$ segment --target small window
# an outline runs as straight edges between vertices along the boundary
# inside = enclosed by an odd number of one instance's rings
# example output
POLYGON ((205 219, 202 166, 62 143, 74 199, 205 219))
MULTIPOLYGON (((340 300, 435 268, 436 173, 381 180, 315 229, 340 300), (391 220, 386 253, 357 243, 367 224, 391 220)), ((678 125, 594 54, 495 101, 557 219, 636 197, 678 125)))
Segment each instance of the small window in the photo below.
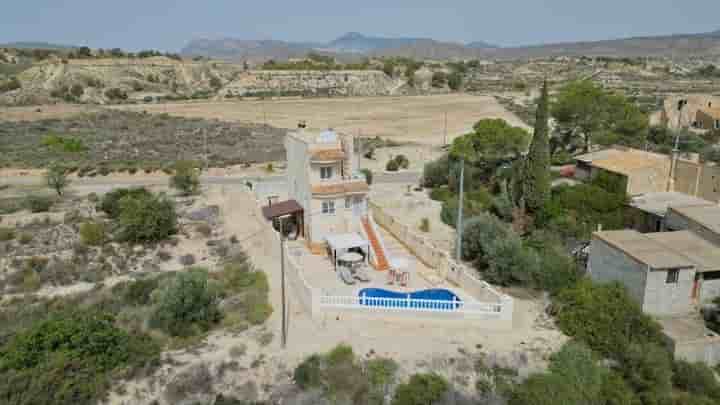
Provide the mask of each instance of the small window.
POLYGON ((331 215, 335 214, 335 201, 331 200, 327 201, 323 201, 322 204, 322 213, 325 214, 331 215))
POLYGON ((346 209, 350 209, 352 205, 352 198, 350 197, 345 197, 345 207, 346 209))
POLYGON ((717 280, 720 279, 720 271, 715 271, 711 272, 706 272, 702 274, 702 277, 703 281, 717 280))
POLYGON ((673 270, 669 270, 667 274, 666 283, 667 284, 674 284, 678 282, 679 276, 679 270, 675 269, 673 270))
POLYGON ((716 120, 715 123, 715 129, 720 129, 720 120, 716 120))
POLYGON ((328 179, 332 178, 333 172, 332 167, 321 167, 320 169, 321 179, 328 179))

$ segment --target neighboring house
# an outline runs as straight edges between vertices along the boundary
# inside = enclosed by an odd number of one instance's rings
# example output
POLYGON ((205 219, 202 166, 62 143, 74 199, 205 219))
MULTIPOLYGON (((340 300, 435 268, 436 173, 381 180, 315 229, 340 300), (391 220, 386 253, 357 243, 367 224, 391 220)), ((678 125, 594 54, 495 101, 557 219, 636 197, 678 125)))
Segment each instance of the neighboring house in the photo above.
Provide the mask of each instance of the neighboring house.
POLYGON ((625 286, 630 296, 639 303, 644 312, 655 317, 661 324, 670 349, 676 357, 690 361, 701 361, 713 366, 720 362, 720 336, 708 329, 696 308, 711 302, 720 295, 720 249, 691 231, 663 232, 643 234, 633 230, 596 232, 592 238, 588 272, 595 282, 619 282, 625 286))
POLYGON ((574 176, 580 180, 590 180, 603 172, 619 175, 626 179, 628 195, 633 196, 652 193, 675 191, 715 202, 720 201, 720 166, 700 162, 698 154, 687 154, 679 155, 673 165, 673 160, 671 156, 660 154, 619 146, 614 146, 607 149, 577 156, 574 176))
POLYGON ((641 305, 644 312, 659 316, 675 315, 691 313, 697 304, 708 303, 720 295, 720 250, 709 242, 690 231, 664 232, 642 234, 633 230, 597 232, 593 235, 590 252, 589 271, 592 279, 599 282, 617 281, 625 285, 632 297, 641 305))
POLYGON ((697 128, 707 130, 720 130, 720 106, 712 108, 713 107, 699 109, 696 115, 696 124, 697 128))
POLYGON ((673 315, 690 313, 692 309, 692 298, 696 266, 693 261, 652 238, 633 230, 595 232, 591 243, 588 272, 593 280, 599 282, 619 282, 626 287, 631 297, 639 303, 643 311, 652 315, 673 315))
POLYGON ((666 230, 665 223, 665 218, 670 207, 706 206, 715 204, 703 199, 679 192, 653 192, 634 197, 630 200, 631 216, 632 228, 642 233, 653 232, 658 232, 666 230))
POLYGON ((707 205, 683 206, 673 206, 668 209, 665 219, 665 229, 669 231, 687 230, 691 231, 716 246, 716 250, 720 245, 720 206, 713 204, 707 205))
POLYGON ((364 177, 357 172, 357 166, 354 156, 353 136, 341 135, 329 130, 318 134, 301 130, 287 134, 285 144, 287 155, 288 197, 297 201, 304 210, 304 234, 312 250, 317 251, 325 246, 328 236, 354 231, 361 218, 367 215, 367 203, 369 188, 364 177))
POLYGON ((619 146, 615 146, 611 148, 577 156, 575 177, 581 180, 589 180, 595 178, 601 171, 622 176, 626 179, 626 190, 628 195, 637 195, 652 192, 667 191, 671 166, 671 160, 670 156, 619 146))

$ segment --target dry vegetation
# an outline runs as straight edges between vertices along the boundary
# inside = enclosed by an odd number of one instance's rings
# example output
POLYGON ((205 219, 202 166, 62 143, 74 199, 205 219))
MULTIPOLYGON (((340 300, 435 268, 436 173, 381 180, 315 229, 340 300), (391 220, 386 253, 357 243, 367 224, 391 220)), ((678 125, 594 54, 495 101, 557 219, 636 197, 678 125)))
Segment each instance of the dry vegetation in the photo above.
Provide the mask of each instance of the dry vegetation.
POLYGON ((214 167, 282 159, 284 155, 282 144, 283 131, 254 125, 175 117, 162 114, 157 115, 109 110, 100 112, 75 115, 65 118, 53 118, 36 121, 0 121, 0 167, 28 168, 45 166, 52 161, 60 159, 72 169, 80 171, 83 175, 104 174, 117 170, 133 173, 140 170, 151 171, 169 167, 176 160, 205 158, 205 136, 207 136, 208 163, 214 167))

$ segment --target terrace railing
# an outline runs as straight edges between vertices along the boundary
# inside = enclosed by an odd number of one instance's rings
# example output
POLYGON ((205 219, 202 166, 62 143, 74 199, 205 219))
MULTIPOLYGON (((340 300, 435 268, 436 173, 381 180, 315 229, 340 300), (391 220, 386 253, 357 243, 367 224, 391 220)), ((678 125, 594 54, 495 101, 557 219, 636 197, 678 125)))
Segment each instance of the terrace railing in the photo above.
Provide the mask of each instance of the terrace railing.
POLYGON ((474 301, 420 299, 414 298, 395 298, 360 296, 350 296, 320 295, 319 300, 320 308, 329 308, 363 310, 370 312, 401 311, 452 313, 474 315, 487 315, 499 318, 503 310, 503 303, 486 303, 474 301))

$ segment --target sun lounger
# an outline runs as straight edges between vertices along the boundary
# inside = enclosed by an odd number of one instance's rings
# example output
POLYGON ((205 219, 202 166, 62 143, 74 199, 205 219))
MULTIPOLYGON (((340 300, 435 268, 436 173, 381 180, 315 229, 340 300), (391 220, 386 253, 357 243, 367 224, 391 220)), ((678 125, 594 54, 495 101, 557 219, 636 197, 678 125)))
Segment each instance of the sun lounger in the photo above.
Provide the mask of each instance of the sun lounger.
POLYGON ((350 285, 355 284, 355 281, 352 274, 349 269, 348 269, 344 267, 339 267, 337 270, 338 273, 343 282, 350 285))
POLYGON ((357 268, 354 272, 353 274, 354 278, 362 282, 368 282, 371 280, 370 279, 366 271, 362 268, 357 268))

